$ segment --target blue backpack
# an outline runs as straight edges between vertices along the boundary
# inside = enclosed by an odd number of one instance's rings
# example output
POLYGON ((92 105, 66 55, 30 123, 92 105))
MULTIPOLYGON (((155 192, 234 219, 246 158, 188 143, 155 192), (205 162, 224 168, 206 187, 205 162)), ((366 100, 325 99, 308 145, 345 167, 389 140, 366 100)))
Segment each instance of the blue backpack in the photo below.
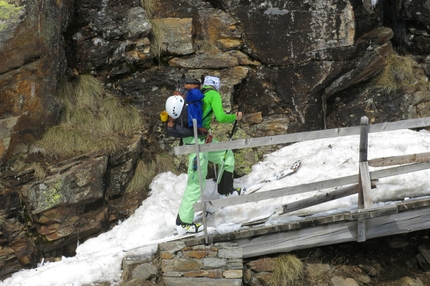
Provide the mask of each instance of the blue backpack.
MULTIPOLYGON (((203 101, 204 95, 199 88, 196 88, 188 90, 181 90, 181 94, 185 94, 185 103, 181 112, 180 116, 174 120, 173 124, 166 124, 166 133, 170 136, 176 138, 182 138, 187 137, 194 136, 193 125, 192 118, 197 120, 198 135, 205 135, 209 132, 202 125, 202 117, 203 101)), ((190 80, 184 79, 186 83, 196 83, 200 84, 200 82, 196 80, 190 80), (191 81, 193 82, 186 82, 191 81)))

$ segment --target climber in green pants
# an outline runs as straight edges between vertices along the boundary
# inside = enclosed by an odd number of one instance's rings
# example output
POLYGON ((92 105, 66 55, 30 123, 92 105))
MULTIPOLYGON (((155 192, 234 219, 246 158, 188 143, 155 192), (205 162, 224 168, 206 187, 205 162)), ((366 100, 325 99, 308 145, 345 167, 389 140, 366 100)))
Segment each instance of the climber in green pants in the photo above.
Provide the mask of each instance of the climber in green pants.
MULTIPOLYGON (((183 195, 176 221, 176 229, 180 235, 199 232, 204 230, 204 226, 198 223, 193 223, 194 215, 193 205, 201 198, 199 175, 197 169, 197 163, 196 154, 188 154, 188 179, 186 188, 183 195)), ((234 155, 232 151, 227 151, 222 151, 204 152, 200 153, 200 165, 203 182, 202 188, 205 189, 205 180, 208 170, 208 162, 212 162, 223 166, 219 175, 221 178, 218 183, 218 192, 222 197, 241 195, 244 191, 240 188, 233 188, 234 155)), ((204 80, 202 91, 204 91, 202 122, 203 127, 209 130, 213 115, 219 123, 231 123, 242 118, 242 112, 237 112, 234 114, 226 114, 224 111, 221 97, 218 91, 220 86, 220 78, 212 76, 206 76, 204 80)), ((182 139, 184 144, 190 145, 195 143, 194 137, 190 136, 182 139)), ((198 137, 199 144, 204 144, 206 140, 206 135, 198 137)), ((218 142, 215 138, 212 142, 218 142)))

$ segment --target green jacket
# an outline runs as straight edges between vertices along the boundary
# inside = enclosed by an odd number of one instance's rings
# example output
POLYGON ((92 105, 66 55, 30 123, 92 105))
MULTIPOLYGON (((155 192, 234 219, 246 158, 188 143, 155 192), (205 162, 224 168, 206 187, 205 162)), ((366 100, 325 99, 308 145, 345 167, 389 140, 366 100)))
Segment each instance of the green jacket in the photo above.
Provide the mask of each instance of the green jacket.
POLYGON ((203 121, 202 126, 210 130, 210 123, 212 119, 213 115, 215 115, 216 120, 221 123, 226 123, 233 122, 237 119, 235 114, 226 114, 224 111, 221 97, 219 93, 214 89, 209 86, 204 86, 203 89, 210 88, 210 91, 205 92, 203 102, 203 121))

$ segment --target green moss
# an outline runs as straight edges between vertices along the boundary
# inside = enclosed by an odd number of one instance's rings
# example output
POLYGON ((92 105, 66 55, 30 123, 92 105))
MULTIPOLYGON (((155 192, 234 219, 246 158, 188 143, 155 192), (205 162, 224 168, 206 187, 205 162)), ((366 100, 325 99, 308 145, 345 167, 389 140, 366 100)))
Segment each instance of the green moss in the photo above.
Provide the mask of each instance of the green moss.
POLYGON ((23 6, 19 7, 17 7, 2 0, 0 0, 0 32, 8 27, 8 21, 6 20, 14 19, 18 19, 19 17, 19 13, 23 6))
POLYGON ((59 203, 61 202, 63 196, 62 195, 61 191, 63 186, 63 182, 60 179, 55 182, 52 186, 48 187, 46 185, 42 185, 40 186, 41 196, 41 200, 39 205, 39 209, 41 209, 45 210, 53 207, 59 203))
POLYGON ((52 204, 58 203, 61 198, 62 197, 60 192, 62 188, 63 184, 61 180, 59 180, 55 182, 52 188, 50 188, 50 192, 48 193, 47 200, 48 201, 52 204))
POLYGON ((19 16, 19 11, 20 11, 22 7, 16 7, 13 5, 6 2, 7 1, 0 0, 0 20, 7 20, 11 18, 12 17, 19 16))
POLYGON ((411 86, 415 86, 418 82, 417 80, 416 71, 414 67, 417 65, 415 60, 410 56, 401 56, 394 54, 388 58, 385 67, 381 74, 374 79, 375 85, 383 88, 388 91, 393 91, 399 89, 404 89, 411 86))

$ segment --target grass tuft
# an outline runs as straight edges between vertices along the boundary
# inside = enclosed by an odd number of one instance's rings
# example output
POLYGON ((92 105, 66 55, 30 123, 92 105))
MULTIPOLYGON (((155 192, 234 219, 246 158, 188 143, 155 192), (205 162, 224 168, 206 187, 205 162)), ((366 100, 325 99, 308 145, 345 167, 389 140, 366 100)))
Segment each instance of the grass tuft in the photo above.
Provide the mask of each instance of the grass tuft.
POLYGON ((154 56, 159 58, 161 55, 163 51, 166 40, 166 36, 168 33, 168 27, 164 24, 162 19, 154 19, 151 21, 152 25, 152 32, 153 38, 151 42, 151 51, 153 52, 154 56))
POLYGON ((401 56, 394 54, 387 59, 387 63, 384 69, 380 75, 376 79, 376 85, 382 87, 388 91, 393 91, 415 85, 418 83, 414 70, 416 63, 411 56, 401 56))
POLYGON ((129 135, 141 128, 142 124, 142 119, 136 108, 132 106, 122 104, 115 98, 106 93, 101 83, 95 78, 89 75, 81 75, 76 82, 63 82, 59 89, 58 95, 64 105, 60 124, 50 128, 36 144, 39 147, 43 148, 45 154, 50 154, 55 157, 68 156, 75 155, 77 152, 82 153, 103 151, 112 152, 116 150, 120 147, 121 138, 125 135, 129 135))
POLYGON ((4 226, 4 225, 6 221, 7 216, 5 211, 4 210, 0 210, 0 227, 4 226))
POLYGON ((152 18, 152 16, 154 9, 154 0, 140 0, 141 5, 147 13, 149 18, 152 18))
POLYGON ((141 191, 148 185, 147 181, 147 177, 154 172, 152 171, 154 170, 148 170, 148 166, 141 160, 139 160, 137 166, 136 166, 134 175, 127 187, 126 192, 131 193, 133 193, 141 191))
POLYGON ((35 163, 32 164, 31 167, 32 168, 34 169, 34 175, 37 180, 42 180, 46 178, 46 173, 44 169, 43 168, 40 163, 35 162, 35 163))
POLYGON ((160 173, 170 171, 174 173, 178 173, 172 160, 171 157, 166 154, 157 154, 155 159, 147 163, 141 160, 139 160, 135 170, 134 176, 130 182, 127 187, 126 192, 138 192, 149 188, 149 186, 155 176, 160 173))
POLYGON ((270 280, 268 284, 270 286, 275 286, 279 285, 290 286, 297 285, 299 280, 304 274, 304 265, 302 261, 295 256, 291 255, 281 255, 273 259, 275 263, 273 272, 270 280))

